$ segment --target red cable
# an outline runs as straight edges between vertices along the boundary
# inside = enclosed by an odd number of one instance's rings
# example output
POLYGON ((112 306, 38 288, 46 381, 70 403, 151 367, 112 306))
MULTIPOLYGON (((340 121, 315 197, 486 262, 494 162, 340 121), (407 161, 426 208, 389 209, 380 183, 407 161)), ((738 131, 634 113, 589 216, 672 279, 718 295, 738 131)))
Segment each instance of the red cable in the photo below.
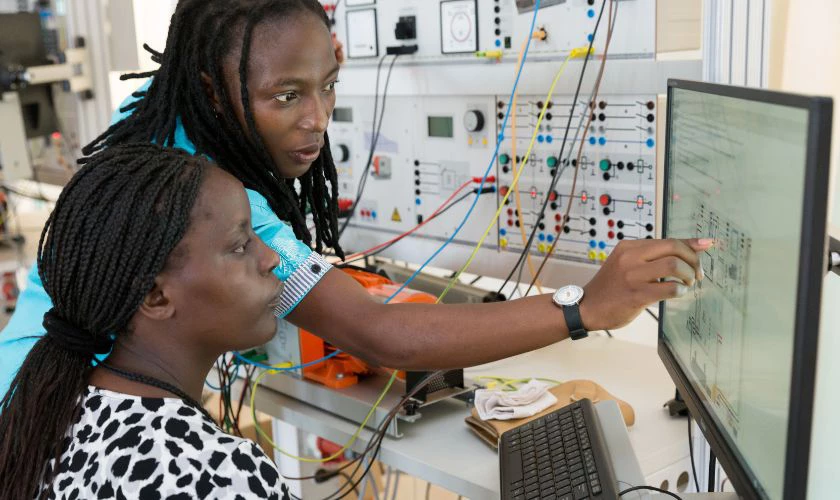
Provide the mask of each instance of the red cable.
MULTIPOLYGON (((447 206, 451 200, 467 187, 473 183, 480 183, 483 179, 479 177, 467 181, 454 191, 447 200, 442 203, 433 213, 420 224, 388 241, 361 252, 357 252, 345 258, 342 262, 345 262, 378 250, 395 242, 415 232, 435 218, 437 214, 447 206)), ((485 182, 490 183, 496 182, 493 176, 487 178, 485 182)))

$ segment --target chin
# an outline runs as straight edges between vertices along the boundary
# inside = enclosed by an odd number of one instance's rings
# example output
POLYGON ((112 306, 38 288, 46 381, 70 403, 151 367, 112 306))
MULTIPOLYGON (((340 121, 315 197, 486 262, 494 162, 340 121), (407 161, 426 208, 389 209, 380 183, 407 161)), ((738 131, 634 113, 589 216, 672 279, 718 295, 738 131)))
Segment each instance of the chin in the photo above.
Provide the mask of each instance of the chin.
POLYGON ((282 165, 278 166, 278 170, 282 178, 289 179, 295 179, 300 177, 306 174, 312 167, 313 163, 303 164, 282 165))

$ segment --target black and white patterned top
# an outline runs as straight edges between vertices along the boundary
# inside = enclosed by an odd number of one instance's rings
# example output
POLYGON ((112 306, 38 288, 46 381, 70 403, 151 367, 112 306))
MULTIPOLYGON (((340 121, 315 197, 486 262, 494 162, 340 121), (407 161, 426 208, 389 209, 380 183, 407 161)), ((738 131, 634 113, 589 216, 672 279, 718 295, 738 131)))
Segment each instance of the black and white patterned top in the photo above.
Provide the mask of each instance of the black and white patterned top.
MULTIPOLYGON (((41 486, 50 499, 224 499, 288 499, 288 488, 281 482, 275 465, 252 441, 226 434, 213 422, 192 406, 177 398, 146 398, 118 393, 90 386, 81 397, 81 413, 62 444, 64 449, 53 484, 41 486)), ((52 471, 56 464, 53 459, 48 465, 52 471)))

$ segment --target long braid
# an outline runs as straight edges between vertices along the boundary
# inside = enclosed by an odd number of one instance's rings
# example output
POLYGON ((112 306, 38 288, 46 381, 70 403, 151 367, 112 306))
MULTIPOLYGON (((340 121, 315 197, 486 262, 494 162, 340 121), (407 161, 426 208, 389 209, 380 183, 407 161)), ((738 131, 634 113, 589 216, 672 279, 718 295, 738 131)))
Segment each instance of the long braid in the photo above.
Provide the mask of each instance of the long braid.
POLYGON ((173 145, 179 119, 198 153, 207 155, 244 184, 264 196, 278 217, 289 222, 297 238, 312 246, 312 237, 306 224, 306 213, 310 212, 315 223, 315 250, 320 252, 327 247, 333 248, 338 255, 343 256, 338 240, 338 186, 337 175, 326 132, 324 148, 307 173, 295 182, 282 178, 262 139, 257 133, 247 84, 247 65, 253 31, 256 25, 270 17, 281 17, 304 13, 317 15, 329 28, 329 21, 318 0, 181 0, 171 20, 165 50, 160 53, 146 47, 160 68, 152 72, 123 75, 124 79, 155 75, 151 84, 140 99, 121 109, 133 113, 113 126, 82 150, 86 155, 115 144, 152 140, 158 144, 173 145), (222 68, 222 59, 241 44, 239 75, 241 94, 236 96, 228 95, 222 68), (202 72, 210 77, 212 89, 220 102, 221 110, 214 110, 201 78, 202 72), (233 99, 241 100, 245 114, 245 130, 234 114, 233 99))
POLYGON ((66 447, 68 430, 79 414, 78 402, 86 389, 94 352, 107 352, 107 346, 113 345, 113 336, 128 332, 130 321, 166 263, 169 255, 185 234, 207 165, 207 160, 176 150, 145 143, 112 146, 82 161, 83 166, 65 187, 46 223, 38 243, 38 269, 45 289, 53 301, 53 308, 45 317, 47 332, 32 348, 0 403, 0 499, 29 500, 47 495, 38 488, 49 485, 61 466, 59 460, 66 447), (93 351, 68 349, 64 334, 68 324, 94 347, 93 351), (49 412, 41 407, 43 401, 50 401, 49 412))

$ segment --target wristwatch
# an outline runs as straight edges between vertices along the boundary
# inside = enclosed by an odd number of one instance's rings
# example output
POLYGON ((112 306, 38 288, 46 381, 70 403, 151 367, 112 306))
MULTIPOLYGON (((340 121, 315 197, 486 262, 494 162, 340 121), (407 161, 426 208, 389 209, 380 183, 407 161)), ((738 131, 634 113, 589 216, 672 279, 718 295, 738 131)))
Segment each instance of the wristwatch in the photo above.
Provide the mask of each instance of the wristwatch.
POLYGON ((588 337, 588 333, 583 324, 580 313, 579 305, 584 295, 584 291, 581 287, 574 285, 567 285, 557 290, 553 296, 553 302, 563 310, 570 337, 574 340, 579 340, 588 337))

